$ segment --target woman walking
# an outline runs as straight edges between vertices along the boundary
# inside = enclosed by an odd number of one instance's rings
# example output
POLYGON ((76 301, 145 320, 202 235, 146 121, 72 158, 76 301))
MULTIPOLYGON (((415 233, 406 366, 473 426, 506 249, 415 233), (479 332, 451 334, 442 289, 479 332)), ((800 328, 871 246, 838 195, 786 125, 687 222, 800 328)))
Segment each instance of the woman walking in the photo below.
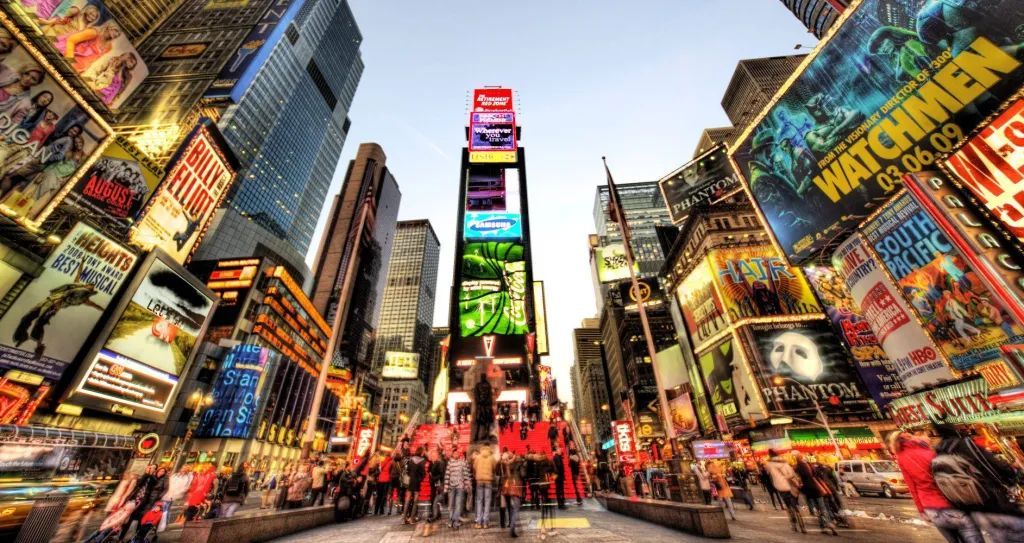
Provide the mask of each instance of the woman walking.
POLYGON ((736 520, 735 512, 733 502, 733 493, 730 485, 725 475, 725 470, 722 464, 716 462, 710 465, 710 476, 711 484, 715 486, 717 493, 718 500, 728 513, 732 520, 736 520))
POLYGON ((828 492, 827 486, 815 476, 813 470, 801 453, 796 453, 797 462, 795 470, 801 481, 800 491, 804 494, 809 510, 818 517, 819 525, 822 533, 830 533, 834 536, 838 535, 835 522, 832 518, 831 510, 826 505, 824 499, 828 492))
POLYGON ((799 508, 798 496, 800 492, 801 480, 792 467, 775 448, 769 450, 770 459, 766 464, 766 468, 771 478, 773 486, 781 496, 790 519, 791 527, 794 532, 799 531, 805 534, 807 533, 803 518, 799 508))

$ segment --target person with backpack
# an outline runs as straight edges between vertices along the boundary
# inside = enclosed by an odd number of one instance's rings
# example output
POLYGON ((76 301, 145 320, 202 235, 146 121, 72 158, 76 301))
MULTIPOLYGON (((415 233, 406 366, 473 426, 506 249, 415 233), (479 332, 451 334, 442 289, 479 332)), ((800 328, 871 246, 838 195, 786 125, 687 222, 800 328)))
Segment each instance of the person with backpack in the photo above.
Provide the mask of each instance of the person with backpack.
POLYGON ((800 511, 798 498, 802 484, 801 479, 779 451, 774 449, 769 449, 769 460, 765 465, 773 486, 780 494, 788 514, 793 532, 799 531, 805 534, 807 533, 802 515, 800 511))
POLYGON ((829 493, 828 486, 815 476, 813 469, 801 453, 796 453, 796 465, 794 470, 801 480, 800 492, 803 493, 808 506, 809 511, 817 516, 821 532, 837 536, 836 524, 832 517, 831 510, 825 505, 825 498, 829 493))
POLYGON ((979 528, 988 533, 990 541, 996 543, 1024 541, 1024 512, 1010 497, 1010 486, 1019 483, 1019 474, 1010 466, 976 444, 971 437, 961 435, 953 426, 941 424, 935 426, 935 432, 940 440, 935 449, 936 456, 931 460, 931 472, 936 485, 945 498, 956 508, 969 513, 979 528))
POLYGON ((249 488, 250 481, 246 471, 246 465, 243 463, 230 475, 225 483, 222 502, 221 516, 224 518, 229 518, 233 516, 239 507, 244 504, 250 489, 249 488))

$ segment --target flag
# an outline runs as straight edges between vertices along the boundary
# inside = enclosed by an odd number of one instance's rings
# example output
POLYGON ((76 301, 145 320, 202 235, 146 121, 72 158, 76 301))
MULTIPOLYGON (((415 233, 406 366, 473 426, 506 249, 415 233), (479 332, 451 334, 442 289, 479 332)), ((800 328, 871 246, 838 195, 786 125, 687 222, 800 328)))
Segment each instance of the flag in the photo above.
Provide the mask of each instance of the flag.
POLYGON ((605 157, 602 157, 606 173, 609 195, 608 212, 610 219, 618 224, 623 241, 624 248, 628 253, 630 261, 634 261, 635 257, 631 245, 630 235, 626 216, 621 206, 621 201, 612 175, 606 161, 605 157))

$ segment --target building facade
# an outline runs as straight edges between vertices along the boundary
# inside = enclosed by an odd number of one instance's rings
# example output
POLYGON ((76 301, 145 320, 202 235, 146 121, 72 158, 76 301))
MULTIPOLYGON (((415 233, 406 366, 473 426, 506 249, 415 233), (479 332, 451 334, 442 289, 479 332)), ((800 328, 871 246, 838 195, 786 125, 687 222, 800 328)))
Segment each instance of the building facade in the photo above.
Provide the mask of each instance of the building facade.
POLYGON ((419 411, 421 423, 425 419, 430 405, 422 383, 418 380, 400 380, 398 381, 387 381, 382 384, 380 411, 382 428, 380 444, 386 447, 395 447, 400 439, 406 426, 411 418, 419 411))
POLYGON ((611 437, 611 422, 614 416, 614 403, 610 401, 609 394, 610 385, 607 373, 607 364, 601 330, 601 322, 599 318, 588 318, 582 320, 581 327, 573 330, 574 362, 572 370, 574 406, 580 428, 591 449, 611 437))
MULTIPOLYGON (((632 245, 641 276, 655 276, 664 262, 664 254, 658 237, 656 226, 672 226, 667 207, 657 182, 617 183, 620 201, 626 215, 626 219, 630 227, 632 245)), ((596 191, 593 214, 598 235, 603 245, 622 241, 618 225, 609 215, 608 210, 609 195, 607 185, 599 185, 596 191)))
POLYGON ((782 0, 782 2, 816 38, 821 39, 834 24, 843 10, 849 5, 850 0, 782 0))
POLYGON ((752 122, 792 74, 806 55, 790 55, 788 56, 770 57, 740 60, 724 94, 721 105, 739 135, 752 122))

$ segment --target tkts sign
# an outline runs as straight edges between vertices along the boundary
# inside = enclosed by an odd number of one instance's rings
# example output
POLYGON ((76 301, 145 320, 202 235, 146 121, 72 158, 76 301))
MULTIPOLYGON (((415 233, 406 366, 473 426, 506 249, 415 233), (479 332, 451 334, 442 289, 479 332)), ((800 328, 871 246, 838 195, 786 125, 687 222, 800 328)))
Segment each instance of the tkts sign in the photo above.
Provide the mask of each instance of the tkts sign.
POLYGON ((625 464, 633 464, 638 460, 636 447, 634 427, 632 422, 627 420, 612 421, 612 432, 619 461, 625 464))
POLYGON ((914 427, 929 424, 964 424, 978 422, 989 416, 998 414, 998 410, 989 398, 987 382, 983 378, 955 384, 930 391, 894 399, 887 407, 894 423, 902 427, 914 427))

